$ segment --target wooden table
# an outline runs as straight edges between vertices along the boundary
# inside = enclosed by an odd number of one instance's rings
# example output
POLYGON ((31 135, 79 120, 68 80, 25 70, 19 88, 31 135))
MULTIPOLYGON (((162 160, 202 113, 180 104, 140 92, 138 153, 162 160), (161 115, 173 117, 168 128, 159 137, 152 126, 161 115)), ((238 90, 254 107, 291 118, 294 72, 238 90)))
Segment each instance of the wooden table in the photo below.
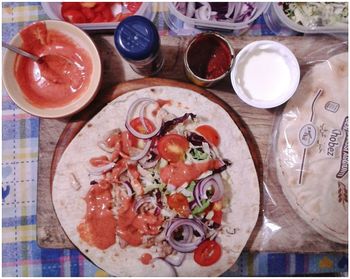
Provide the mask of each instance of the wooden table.
MULTIPOLYGON (((251 251, 300 252, 322 252, 347 251, 347 246, 336 244, 325 239, 316 233, 301 219, 297 216, 288 203, 273 175, 273 169, 269 168, 269 149, 273 140, 272 136, 274 120, 281 111, 281 107, 273 109, 259 109, 251 107, 242 102, 234 92, 228 77, 216 86, 209 90, 229 104, 241 117, 248 126, 256 141, 263 167, 259 172, 264 174, 261 184, 262 204, 259 219, 255 229, 246 247, 251 251)), ((50 194, 50 168, 52 156, 58 139, 69 119, 53 120, 41 119, 40 128, 38 193, 37 232, 39 245, 48 248, 69 248, 73 247, 61 228, 54 212, 50 194)), ((301 66, 302 75, 316 62, 330 57, 334 51, 345 50, 347 46, 343 44, 341 40, 334 37, 324 36, 310 36, 308 37, 266 37, 262 39, 278 41, 289 47, 296 56, 301 66)), ((97 35, 92 36, 100 52, 103 66, 102 86, 98 98, 107 93, 109 88, 126 81, 143 78, 131 70, 127 62, 121 59, 114 46, 113 35, 97 35)), ((191 37, 162 37, 162 49, 165 59, 164 67, 157 77, 187 82, 183 68, 183 53, 191 37)), ((251 42, 263 38, 255 37, 229 37, 236 54, 242 47, 251 42)))

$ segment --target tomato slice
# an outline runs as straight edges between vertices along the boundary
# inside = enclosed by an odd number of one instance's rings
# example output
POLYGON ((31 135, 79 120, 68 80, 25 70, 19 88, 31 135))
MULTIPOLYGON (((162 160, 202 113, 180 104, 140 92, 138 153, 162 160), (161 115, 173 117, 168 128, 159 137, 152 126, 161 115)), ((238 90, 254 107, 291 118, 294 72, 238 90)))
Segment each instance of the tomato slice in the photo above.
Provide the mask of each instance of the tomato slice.
POLYGON ((191 212, 187 198, 182 194, 180 193, 176 193, 168 196, 167 199, 168 204, 171 209, 173 209, 179 213, 182 217, 186 217, 187 218, 191 213, 191 212))
POLYGON ((62 10, 62 15, 65 20, 71 23, 85 23, 87 22, 87 18, 84 15, 80 10, 76 10, 70 9, 68 10, 62 10))
POLYGON ((184 161, 186 152, 189 147, 189 143, 185 137, 175 134, 168 134, 159 139, 159 141, 157 147, 160 156, 166 160, 170 162, 175 163, 180 161, 184 161))
MULTIPOLYGON (((153 132, 155 129, 155 127, 151 120, 147 119, 149 118, 144 118, 144 122, 146 126, 147 127, 144 127, 141 121, 140 117, 135 117, 137 118, 132 119, 130 123, 131 127, 137 131, 138 132, 143 134, 147 134, 153 132)), ((137 147, 140 140, 134 136, 129 132, 129 134, 128 136, 131 142, 131 144, 133 147, 137 147)))
POLYGON ((208 125, 200 125, 202 126, 198 126, 195 130, 199 133, 208 141, 215 146, 218 146, 220 142, 220 137, 217 131, 212 126, 208 125))
POLYGON ((140 7, 142 4, 142 2, 124 2, 123 4, 129 11, 133 13, 137 12, 137 11, 140 7))
POLYGON ((93 9, 86 7, 82 7, 81 10, 82 12, 89 22, 90 22, 95 19, 96 16, 94 11, 93 10, 93 9))
POLYGON ((90 164, 95 167, 105 166, 106 165, 110 163, 110 162, 107 156, 104 155, 99 157, 94 157, 89 160, 90 164))
POLYGON ((194 251, 194 259, 196 263, 202 266, 209 266, 215 263, 220 259, 222 252, 221 246, 214 240, 204 240, 194 251))
POLYGON ((62 2, 61 11, 62 12, 66 11, 67 10, 80 10, 81 6, 79 2, 62 2))
POLYGON ((130 123, 131 127, 135 129, 138 132, 143 134, 147 134, 153 132, 155 129, 155 127, 151 120, 147 119, 149 118, 144 117, 144 122, 146 126, 145 128, 143 124, 142 123, 140 117, 135 117, 137 118, 132 119, 130 123))
POLYGON ((221 225, 223 213, 222 210, 217 210, 219 211, 214 210, 213 213, 214 211, 214 216, 212 217, 212 221, 217 224, 221 225))
POLYGON ((101 12, 106 9, 109 9, 109 4, 105 2, 98 2, 100 3, 96 3, 96 5, 94 7, 94 11, 97 12, 101 12))
POLYGON ((80 2, 80 5, 83 7, 87 8, 91 8, 95 7, 96 3, 97 2, 80 2))

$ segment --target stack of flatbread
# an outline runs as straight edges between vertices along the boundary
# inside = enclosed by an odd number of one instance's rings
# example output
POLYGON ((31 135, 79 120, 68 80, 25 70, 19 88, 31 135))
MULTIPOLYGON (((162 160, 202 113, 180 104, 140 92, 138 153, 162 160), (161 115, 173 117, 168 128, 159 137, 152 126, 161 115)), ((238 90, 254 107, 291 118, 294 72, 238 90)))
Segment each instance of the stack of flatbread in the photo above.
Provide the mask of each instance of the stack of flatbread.
POLYGON ((284 194, 295 211, 311 226, 324 237, 332 241, 340 243, 348 243, 348 201, 347 197, 348 187, 348 82, 348 52, 337 55, 322 63, 315 65, 304 77, 296 93, 284 109, 279 126, 276 147, 276 160, 277 174, 284 194))

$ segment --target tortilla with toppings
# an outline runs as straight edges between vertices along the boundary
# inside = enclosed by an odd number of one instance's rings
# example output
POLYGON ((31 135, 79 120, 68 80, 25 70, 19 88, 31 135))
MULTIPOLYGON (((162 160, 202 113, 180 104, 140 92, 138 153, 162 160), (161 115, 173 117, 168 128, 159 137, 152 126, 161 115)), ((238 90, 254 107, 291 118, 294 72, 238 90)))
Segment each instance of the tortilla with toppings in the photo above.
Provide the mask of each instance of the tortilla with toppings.
POLYGON ((59 220, 69 238, 91 261, 113 276, 218 276, 234 264, 245 245, 256 223, 259 210, 259 187, 257 175, 249 149, 240 130, 226 111, 202 95, 186 89, 162 86, 158 86, 129 92, 112 101, 81 130, 66 149, 58 165, 53 181, 53 204, 59 220))
POLYGON ((348 103, 348 67, 347 52, 332 57, 326 61, 315 66, 306 74, 301 83, 296 94, 285 108, 280 123, 277 141, 277 171, 282 189, 290 204, 299 215, 318 232, 327 239, 340 243, 347 243, 348 237, 348 202, 347 198, 348 184, 348 113, 347 109, 348 103))

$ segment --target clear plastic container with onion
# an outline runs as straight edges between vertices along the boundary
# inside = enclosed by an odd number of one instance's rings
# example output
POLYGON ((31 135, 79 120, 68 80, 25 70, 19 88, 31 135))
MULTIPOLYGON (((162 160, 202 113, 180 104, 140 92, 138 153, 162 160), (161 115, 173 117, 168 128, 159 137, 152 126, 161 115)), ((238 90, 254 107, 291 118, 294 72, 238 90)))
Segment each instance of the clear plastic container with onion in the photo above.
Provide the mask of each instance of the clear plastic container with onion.
POLYGON ((171 30, 180 35, 192 35, 197 34, 204 30, 231 32, 236 35, 246 32, 257 18, 268 8, 269 3, 259 2, 170 2, 165 4, 163 15, 165 21, 171 30))

